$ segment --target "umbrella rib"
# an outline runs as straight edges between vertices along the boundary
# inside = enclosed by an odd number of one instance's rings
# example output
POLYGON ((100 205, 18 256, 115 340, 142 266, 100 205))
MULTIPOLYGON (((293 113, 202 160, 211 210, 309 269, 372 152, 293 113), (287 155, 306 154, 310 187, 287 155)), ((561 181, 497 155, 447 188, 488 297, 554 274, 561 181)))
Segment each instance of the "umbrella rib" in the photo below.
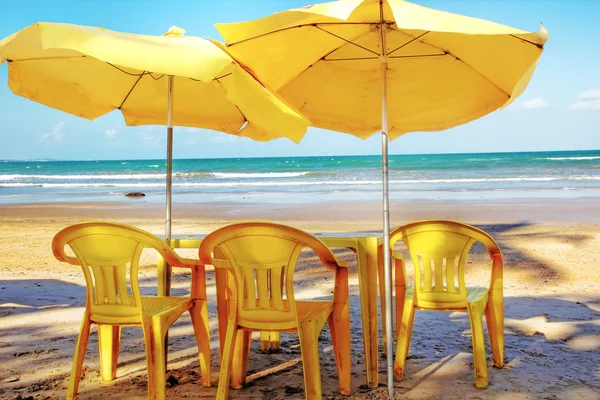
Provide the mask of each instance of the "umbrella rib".
POLYGON ((376 60, 380 57, 355 57, 353 58, 333 58, 327 59, 323 58, 323 61, 331 62, 340 61, 350 61, 369 60, 376 60))
POLYGON ((413 58, 417 58, 432 57, 436 57, 448 55, 448 53, 440 53, 438 54, 426 54, 414 55, 394 56, 389 57, 390 59, 394 59, 413 58))
POLYGON ((218 80, 226 77, 232 75, 231 71, 230 73, 227 73, 221 76, 213 78, 213 80, 217 80, 218 82, 218 80))
POLYGON ((143 78, 144 74, 140 74, 138 77, 138 78, 128 92, 122 101, 118 108, 120 111, 122 107, 134 89, 142 78, 143 78))
MULTIPOLYGON (((492 80, 480 71, 467 63, 465 61, 451 53, 451 52, 438 46, 433 43, 427 42, 423 42, 423 43, 431 46, 439 50, 452 57, 479 75, 486 80, 490 84, 495 87, 509 99, 511 98, 511 95, 504 90, 500 87, 492 80)), ((398 31, 407 34, 409 34, 405 32, 401 30, 398 31)), ((430 55, 433 56, 435 55, 430 55)))
POLYGON ((79 56, 66 56, 46 57, 29 58, 21 59, 7 59, 7 62, 14 62, 19 61, 17 62, 28 61, 41 61, 57 59, 63 59, 82 58, 86 58, 86 55, 81 55, 79 56))
MULTIPOLYGON (((227 92, 220 81, 220 79, 228 76, 232 74, 230 73, 227 74, 222 76, 214 78, 214 79, 219 85, 226 94, 227 92)), ((237 104, 231 103, 232 104, 233 104, 242 116, 243 117, 245 122, 242 126, 243 126, 249 122, 248 120, 237 104)))
MULTIPOLYGON (((218 81, 218 80, 226 77, 232 74, 233 73, 226 73, 226 74, 214 78, 211 80, 215 80, 218 81)), ((191 80, 197 82, 203 82, 205 81, 201 81, 203 80, 192 78, 188 78, 191 80)))
MULTIPOLYGON (((448 55, 447 53, 442 53, 438 54, 428 54, 416 55, 396 56, 392 56, 388 58, 392 59, 398 59, 413 58, 436 57, 448 55)), ((370 60, 375 60, 379 58, 377 57, 366 57, 360 58, 356 57, 358 58, 346 58, 326 59, 322 60, 325 61, 330 62, 339 61, 347 61, 370 60)))
POLYGON ((524 39, 520 37, 513 34, 510 34, 508 35, 519 40, 523 41, 527 43, 535 46, 539 48, 539 49, 543 49, 543 45, 541 45, 539 44, 526 39, 524 39))
POLYGON ((141 73, 133 73, 123 70, 125 69, 120 68, 112 63, 106 62, 107 64, 121 72, 131 76, 140 76, 148 75, 154 79, 154 80, 158 80, 164 77, 167 74, 163 74, 159 76, 155 77, 154 76, 151 71, 144 71, 141 73))
POLYGON ((420 35, 405 43, 393 50, 387 53, 388 56, 397 51, 398 50, 399 50, 413 42, 421 38, 425 35, 431 32, 429 31, 427 31, 420 35))
POLYGON ((117 108, 121 110, 124 104, 134 89, 142 78, 146 75, 150 76, 153 80, 158 80, 165 76, 165 74, 161 75, 155 78, 152 73, 148 71, 144 71, 141 73, 131 73, 120 68, 112 63, 106 62, 107 64, 121 72, 126 74, 130 76, 137 76, 138 78, 132 86, 124 98, 121 103, 117 108))
POLYGON ((369 25, 378 24, 380 21, 374 22, 347 22, 342 22, 320 23, 301 24, 274 30, 254 36, 246 38, 236 42, 227 43, 226 45, 227 47, 239 44, 248 41, 278 33, 283 31, 295 29, 310 26, 317 27, 317 25, 369 25))
MULTIPOLYGON (((315 25, 315 27, 323 32, 324 32, 348 43, 374 54, 378 56, 379 56, 379 53, 374 51, 370 49, 355 43, 350 40, 344 38, 340 36, 326 30, 317 25, 315 25)), ((340 48, 339 47, 322 57, 323 59, 333 52, 338 50, 340 48)))
POLYGON ((501 88, 492 80, 480 71, 467 63, 463 60, 449 52, 445 52, 456 60, 460 62, 464 65, 478 74, 495 87, 501 92, 506 95, 509 100, 511 97, 511 95, 501 88))

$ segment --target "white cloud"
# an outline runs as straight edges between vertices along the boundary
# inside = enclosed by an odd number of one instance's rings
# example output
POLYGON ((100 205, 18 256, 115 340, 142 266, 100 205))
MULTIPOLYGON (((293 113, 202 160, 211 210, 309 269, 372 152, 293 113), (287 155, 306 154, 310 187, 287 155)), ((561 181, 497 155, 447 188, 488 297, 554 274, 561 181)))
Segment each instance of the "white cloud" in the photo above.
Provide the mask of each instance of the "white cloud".
POLYGON ((105 132, 106 135, 108 139, 116 138, 116 133, 117 135, 118 130, 114 128, 110 129, 107 129, 105 132))
POLYGON ((568 109, 573 110, 600 110, 600 89, 593 88, 582 93, 578 96, 578 101, 569 105, 568 109))
POLYGON ((579 99, 584 100, 593 100, 600 99, 600 89, 591 89, 589 90, 584 92, 579 95, 579 99))
POLYGON ((64 121, 60 121, 54 125, 51 132, 42 134, 41 137, 41 141, 59 141, 63 138, 63 134, 62 132, 65 124, 64 121))
POLYGON ((541 97, 536 97, 536 98, 529 100, 525 101, 521 104, 521 108, 526 109, 537 109, 546 108, 550 106, 550 105, 547 100, 541 97))

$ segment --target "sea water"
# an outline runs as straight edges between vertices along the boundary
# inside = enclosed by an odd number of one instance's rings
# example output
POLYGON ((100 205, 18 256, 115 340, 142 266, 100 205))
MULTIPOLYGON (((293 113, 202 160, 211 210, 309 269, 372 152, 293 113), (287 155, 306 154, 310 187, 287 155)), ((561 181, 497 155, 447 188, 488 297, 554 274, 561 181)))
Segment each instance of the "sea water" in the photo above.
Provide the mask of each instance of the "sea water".
MULTIPOLYGON (((581 151, 400 155, 389 155, 389 188, 391 198, 418 199, 481 199, 534 197, 600 197, 600 150, 581 151)), ((173 161, 173 201, 183 203, 234 201, 251 198, 261 202, 297 202, 340 201, 345 199, 380 198, 382 188, 381 155, 341 156, 250 158, 177 159, 173 161)), ((163 202, 165 198, 166 167, 164 159, 151 160, 99 160, 77 161, 34 160, 20 161, 7 160, 0 162, 0 190, 3 204, 47 202, 97 201, 123 201, 125 193, 142 191, 146 196, 140 201, 163 202)))

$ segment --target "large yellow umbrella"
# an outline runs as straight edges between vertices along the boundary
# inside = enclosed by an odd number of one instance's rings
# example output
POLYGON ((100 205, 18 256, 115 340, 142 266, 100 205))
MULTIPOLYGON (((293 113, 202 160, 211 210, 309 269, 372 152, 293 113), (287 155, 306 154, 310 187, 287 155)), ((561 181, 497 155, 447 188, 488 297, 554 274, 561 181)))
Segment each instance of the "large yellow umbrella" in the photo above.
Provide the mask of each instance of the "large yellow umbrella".
MULTIPOLYGON (((226 50, 250 68, 256 76, 296 107, 317 127, 349 133, 365 139, 378 131, 382 131, 383 175, 383 221, 384 243, 389 242, 388 141, 408 132, 417 131, 436 131, 466 123, 507 105, 523 91, 531 78, 548 36, 544 27, 537 32, 529 32, 482 20, 435 10, 400 0, 340 0, 277 13, 254 21, 215 25, 226 41, 226 50)), ((389 252, 384 252, 384 263, 386 310, 386 325, 391 328, 391 280, 389 252)), ((393 362, 391 329, 386 329, 388 392, 393 393, 393 362)), ((376 378, 368 382, 377 384, 376 378)))
POLYGON ((116 109, 121 111, 127 125, 141 125, 156 124, 168 126, 166 238, 170 241, 171 229, 171 197, 173 125, 206 128, 263 141, 285 136, 297 142, 301 140, 309 124, 308 120, 288 105, 276 94, 268 90, 229 55, 208 40, 183 35, 183 30, 174 27, 164 36, 154 36, 123 33, 96 27, 57 23, 35 23, 0 41, 0 64, 7 60, 9 85, 14 93, 65 112, 92 120, 116 109))

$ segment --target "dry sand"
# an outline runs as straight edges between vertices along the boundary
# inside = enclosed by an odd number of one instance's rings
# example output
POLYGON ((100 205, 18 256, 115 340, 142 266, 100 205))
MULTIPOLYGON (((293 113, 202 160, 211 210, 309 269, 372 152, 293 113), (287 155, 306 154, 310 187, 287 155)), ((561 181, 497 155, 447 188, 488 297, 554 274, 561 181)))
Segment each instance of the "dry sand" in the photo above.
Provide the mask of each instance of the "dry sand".
MULTIPOLYGON (((413 399, 600 399, 600 209, 597 199, 549 200, 527 200, 480 203, 474 202, 415 202, 396 204, 392 211, 392 226, 417 219, 436 218, 462 220, 483 228, 495 237, 505 254, 506 366, 502 369, 493 368, 489 359, 489 388, 481 390, 473 386, 471 343, 468 319, 465 313, 417 312, 410 354, 403 381, 394 383, 397 397, 413 399)), ((67 225, 86 220, 104 220, 131 224, 158 234, 164 231, 162 206, 132 199, 122 203, 74 204, 0 205, 0 399, 27 399, 64 398, 74 348, 85 301, 85 285, 79 268, 57 262, 49 251, 52 235, 67 225)), ((350 201, 340 204, 291 205, 267 207, 256 204, 230 204, 174 205, 173 233, 204 233, 230 222, 258 219, 287 223, 312 232, 381 230, 379 204, 355 204, 350 201)), ((114 382, 100 383, 96 336, 93 330, 85 360, 85 375, 79 390, 79 399, 146 399, 145 360, 142 333, 139 328, 125 328, 123 335, 118 377, 114 382)), ((246 389, 229 391, 232 398, 303 398, 302 370, 297 336, 284 334, 280 353, 260 354, 255 340, 249 364, 249 375, 270 369, 273 373, 250 381, 246 389)), ((191 322, 186 314, 170 330, 168 398, 214 398, 216 388, 203 388, 199 383, 199 372, 191 322)), ((366 389, 355 258, 352 252, 339 249, 338 256, 351 262, 351 311, 353 356, 352 398, 386 398, 385 361, 381 352, 379 389, 366 389)), ((330 294, 331 279, 326 281, 311 256, 306 255, 298 275, 301 280, 300 296, 313 297, 330 294)), ((322 335, 321 360, 324 398, 339 397, 330 339, 326 327, 322 335)), ((468 271, 468 281, 486 283, 490 274, 478 247, 468 271)), ((151 292, 156 283, 151 256, 146 257, 142 272, 145 292, 151 292)), ((218 380, 218 348, 215 323, 212 324, 213 384, 218 380)), ((190 284, 185 273, 174 276, 174 294, 186 294, 190 284)), ((215 320, 214 279, 208 281, 211 318, 215 320)))

